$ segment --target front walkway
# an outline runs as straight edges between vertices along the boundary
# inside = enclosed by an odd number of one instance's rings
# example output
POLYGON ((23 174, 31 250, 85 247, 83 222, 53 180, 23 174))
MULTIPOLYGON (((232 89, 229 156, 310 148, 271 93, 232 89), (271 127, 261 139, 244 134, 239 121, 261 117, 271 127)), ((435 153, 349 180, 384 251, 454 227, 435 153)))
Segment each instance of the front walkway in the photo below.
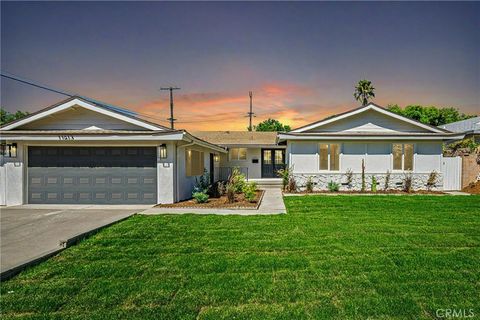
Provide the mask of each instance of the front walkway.
POLYGON ((284 204, 281 190, 276 188, 266 188, 262 201, 258 209, 226 209, 204 208, 197 208, 193 209, 185 208, 151 208, 139 213, 142 214, 150 215, 161 214, 185 214, 189 213, 194 214, 204 214, 227 215, 261 215, 284 214, 287 212, 284 204))

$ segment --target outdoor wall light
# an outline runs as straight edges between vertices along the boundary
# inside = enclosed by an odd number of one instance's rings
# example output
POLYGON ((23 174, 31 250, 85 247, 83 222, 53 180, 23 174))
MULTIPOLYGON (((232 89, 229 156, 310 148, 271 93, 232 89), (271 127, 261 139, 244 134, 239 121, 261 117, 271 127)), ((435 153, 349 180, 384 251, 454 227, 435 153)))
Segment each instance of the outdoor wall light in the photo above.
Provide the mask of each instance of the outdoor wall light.
POLYGON ((17 143, 5 144, 7 143, 2 143, 1 146, 1 155, 12 158, 16 158, 17 156, 17 143))
POLYGON ((219 154, 214 154, 214 162, 219 162, 220 161, 220 157, 219 154))
POLYGON ((160 144, 160 158, 162 159, 166 159, 167 157, 167 148, 166 144, 162 144, 161 146, 160 144))

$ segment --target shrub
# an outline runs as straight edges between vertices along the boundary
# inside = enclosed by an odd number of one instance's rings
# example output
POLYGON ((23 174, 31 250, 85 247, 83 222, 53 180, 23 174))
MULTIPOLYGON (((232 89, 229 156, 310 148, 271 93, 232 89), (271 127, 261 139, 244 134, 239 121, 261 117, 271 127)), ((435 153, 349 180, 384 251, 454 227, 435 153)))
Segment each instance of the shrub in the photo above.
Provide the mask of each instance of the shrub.
POLYGON ((328 184, 328 188, 330 192, 335 192, 339 191, 339 184, 332 181, 331 180, 328 184))
POLYGON ((227 183, 225 190, 227 197, 229 203, 231 203, 235 202, 235 188, 233 184, 231 183, 227 183))
POLYGON ((283 190, 287 190, 288 184, 289 184, 290 174, 290 170, 289 168, 285 168, 277 171, 277 175, 282 178, 282 184, 283 190))
POLYGON ((406 173, 404 176, 403 183, 403 191, 410 193, 412 191, 413 179, 412 175, 410 173, 406 173))
POLYGON ((193 198, 198 202, 196 203, 206 203, 208 200, 209 199, 209 195, 207 193, 203 192, 195 192, 192 194, 193 198))
POLYGON ((365 173, 365 166, 364 159, 362 159, 362 163, 361 168, 362 169, 361 176, 362 181, 361 188, 361 192, 365 192, 366 190, 365 173))
POLYGON ((310 176, 309 176, 306 183, 306 192, 309 193, 313 192, 313 178, 310 176))
POLYGON ((353 173, 352 169, 347 169, 346 174, 345 172, 346 179, 346 183, 349 188, 351 187, 353 180, 353 173))
POLYGON ((241 193, 246 183, 245 175, 242 174, 238 168, 234 168, 232 171, 231 175, 230 175, 228 183, 231 184, 234 189, 234 192, 238 194, 241 193))
POLYGON ((223 196, 225 193, 225 182, 221 181, 218 181, 216 187, 217 193, 219 197, 223 196))
POLYGON ((376 193, 377 191, 377 181, 375 177, 376 176, 372 176, 371 189, 371 191, 376 193))
POLYGON ((204 193, 209 193, 211 189, 210 178, 209 172, 205 169, 204 170, 203 176, 202 174, 199 179, 195 176, 195 185, 193 189, 193 193, 201 192, 204 193))
POLYGON ((257 184, 255 182, 252 182, 245 184, 243 188, 244 198, 250 202, 252 202, 255 200, 257 188, 257 184))
POLYGON ((286 191, 289 192, 296 192, 297 190, 297 186, 296 181, 293 176, 290 176, 287 187, 286 191))
POLYGON ((386 192, 389 188, 390 178, 391 173, 388 169, 385 176, 384 189, 386 192))
POLYGON ((427 190, 429 190, 429 191, 436 185, 438 178, 438 174, 434 169, 429 175, 429 177, 427 181, 427 190))

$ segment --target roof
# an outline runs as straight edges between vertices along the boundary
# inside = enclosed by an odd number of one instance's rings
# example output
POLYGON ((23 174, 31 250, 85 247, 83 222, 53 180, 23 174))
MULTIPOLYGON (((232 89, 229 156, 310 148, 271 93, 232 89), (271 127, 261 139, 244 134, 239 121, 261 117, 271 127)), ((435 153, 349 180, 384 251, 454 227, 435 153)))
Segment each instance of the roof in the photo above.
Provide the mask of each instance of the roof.
POLYGON ((403 116, 393 112, 383 107, 373 103, 369 103, 369 104, 365 106, 361 106, 339 114, 332 116, 327 117, 323 119, 292 130, 291 132, 296 133, 302 132, 330 123, 364 112, 370 110, 374 110, 381 113, 392 117, 397 119, 401 121, 407 122, 436 133, 449 132, 449 131, 442 128, 437 127, 426 124, 403 116))
POLYGON ((42 114, 48 114, 56 111, 53 109, 59 108, 70 103, 74 102, 75 99, 80 103, 84 105, 88 105, 102 109, 108 112, 112 115, 115 115, 119 117, 125 117, 122 119, 129 119, 148 127, 163 130, 171 130, 171 129, 153 122, 148 121, 142 118, 136 117, 133 112, 128 113, 126 109, 122 109, 101 103, 91 99, 87 99, 78 96, 74 96, 29 114, 26 116, 0 126, 0 129, 9 130, 21 125, 33 121, 42 116, 42 114))
POLYGON ((192 131, 191 133, 195 136, 210 143, 224 146, 233 145, 250 145, 254 146, 259 145, 277 145, 277 132, 268 132, 246 131, 192 131))
POLYGON ((468 132, 472 131, 476 133, 480 133, 480 116, 468 119, 447 124, 439 126, 441 128, 446 129, 453 132, 468 132))

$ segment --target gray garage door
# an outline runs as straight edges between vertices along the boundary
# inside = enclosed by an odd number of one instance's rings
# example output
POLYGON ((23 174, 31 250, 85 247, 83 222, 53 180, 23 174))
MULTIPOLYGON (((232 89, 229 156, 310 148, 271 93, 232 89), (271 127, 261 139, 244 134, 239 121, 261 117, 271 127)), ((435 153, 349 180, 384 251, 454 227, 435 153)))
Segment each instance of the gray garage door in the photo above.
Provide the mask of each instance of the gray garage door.
POLYGON ((157 191, 156 147, 28 147, 28 203, 35 204, 156 204, 157 191))

